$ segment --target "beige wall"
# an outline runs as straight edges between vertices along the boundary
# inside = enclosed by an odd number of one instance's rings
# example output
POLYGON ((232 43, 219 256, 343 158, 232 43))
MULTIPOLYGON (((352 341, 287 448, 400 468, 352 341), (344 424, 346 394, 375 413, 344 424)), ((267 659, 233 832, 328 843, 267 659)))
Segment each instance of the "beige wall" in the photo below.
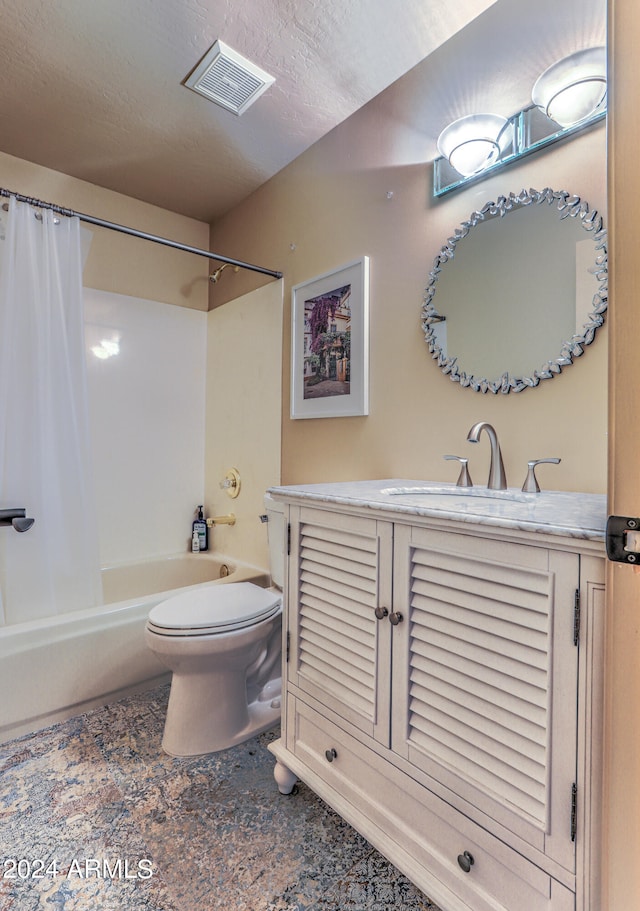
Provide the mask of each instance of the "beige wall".
MULTIPOLYGON (((558 456, 563 463, 540 471, 541 485, 548 488, 597 492, 606 490, 606 327, 583 357, 557 378, 517 395, 483 395, 458 387, 442 374, 429 356, 420 325, 421 298, 434 257, 454 227, 488 199, 526 187, 566 189, 581 196, 601 212, 606 213, 606 155, 604 126, 554 147, 461 192, 434 202, 431 191, 431 168, 413 132, 408 140, 406 125, 394 118, 394 94, 401 91, 402 79, 307 151, 211 229, 213 248, 284 271, 283 455, 282 474, 285 483, 383 477, 454 479, 455 470, 441 459, 445 452, 471 456, 472 477, 484 484, 488 470, 488 447, 482 444, 471 452, 465 436, 473 422, 483 419, 494 423, 500 435, 509 483, 516 486, 524 481, 527 459, 558 456), (371 257, 371 409, 368 417, 292 421, 289 417, 290 306, 291 286, 364 255, 371 257)), ((219 299, 230 290, 215 289, 219 299)))
MULTIPOLYGON (((209 261, 204 258, 102 228, 84 224, 94 235, 84 274, 84 284, 88 287, 207 311, 209 261)), ((63 206, 79 212, 202 249, 208 249, 209 228, 206 224, 156 207, 0 152, 0 187, 63 206)))
POLYGON ((266 488, 280 483, 281 427, 280 421, 282 344, 282 281, 276 281, 213 310, 208 315, 206 411, 205 501, 208 515, 235 514, 237 521, 234 526, 217 526, 210 530, 212 548, 226 555, 263 568, 268 566, 266 526, 257 518, 265 512, 263 499, 266 488), (241 488, 238 498, 232 499, 218 485, 232 466, 240 472, 241 488))
MULTIPOLYGON (((637 356, 640 333, 640 310, 638 303, 640 264, 635 228, 640 181, 638 162, 639 123, 637 115, 637 90, 640 83, 640 61, 637 50, 640 33, 640 7, 636 0, 614 0, 610 3, 609 192, 611 203, 611 289, 612 309, 610 357, 610 430, 609 509, 612 514, 640 517, 640 475, 638 471, 638 451, 640 444, 640 367, 637 356)), ((636 911, 640 906, 640 665, 640 576, 632 567, 609 563, 607 571, 607 620, 608 640, 606 685, 607 703, 605 734, 606 765, 605 772, 606 794, 604 818, 605 852, 603 911, 636 911)))

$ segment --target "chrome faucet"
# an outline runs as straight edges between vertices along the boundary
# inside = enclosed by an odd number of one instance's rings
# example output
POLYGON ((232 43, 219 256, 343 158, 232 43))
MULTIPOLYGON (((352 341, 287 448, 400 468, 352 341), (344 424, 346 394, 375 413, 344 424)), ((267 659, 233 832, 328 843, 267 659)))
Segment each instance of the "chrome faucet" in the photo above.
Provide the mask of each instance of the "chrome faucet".
POLYGON ((507 482, 500 447, 498 440, 497 434, 493 426, 488 423, 483 421, 473 425, 468 434, 467 439, 468 442, 477 443, 483 430, 486 431, 490 441, 491 451, 491 457, 488 483, 487 486, 490 489, 501 490, 507 489, 507 482))

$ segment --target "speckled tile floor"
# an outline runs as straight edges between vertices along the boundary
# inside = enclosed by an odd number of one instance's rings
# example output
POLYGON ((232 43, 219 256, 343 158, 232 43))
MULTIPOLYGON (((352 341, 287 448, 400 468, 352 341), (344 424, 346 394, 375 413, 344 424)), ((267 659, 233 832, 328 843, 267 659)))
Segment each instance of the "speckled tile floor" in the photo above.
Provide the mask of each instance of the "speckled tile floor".
POLYGON ((168 692, 167 686, 117 702, 0 746, 0 911, 294 911, 435 911, 439 910, 303 784, 291 798, 279 795, 272 776, 273 758, 265 747, 278 734, 275 730, 221 753, 190 759, 173 759, 161 752, 160 743, 168 692))

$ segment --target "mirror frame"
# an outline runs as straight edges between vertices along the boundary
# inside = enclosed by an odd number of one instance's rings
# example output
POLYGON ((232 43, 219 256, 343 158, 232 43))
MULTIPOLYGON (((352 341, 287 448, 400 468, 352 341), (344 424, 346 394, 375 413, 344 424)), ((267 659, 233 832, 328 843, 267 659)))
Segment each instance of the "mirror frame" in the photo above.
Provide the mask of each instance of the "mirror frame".
POLYGON ((460 224, 434 259, 422 305, 422 326, 429 351, 444 374, 449 376, 452 381, 481 393, 506 394, 538 386, 541 380, 550 379, 561 373, 563 367, 570 366, 594 340, 597 329, 603 325, 608 303, 608 278, 607 233, 603 220, 596 210, 590 210, 588 203, 565 190, 557 191, 546 188, 541 191, 531 189, 498 197, 496 202, 490 201, 460 224), (556 207, 560 220, 576 218, 584 230, 592 232, 596 252, 595 265, 588 271, 594 274, 599 284, 592 300, 592 309, 581 331, 561 343, 560 354, 545 363, 530 376, 513 376, 506 372, 494 380, 465 373, 457 363, 457 357, 448 357, 437 342, 434 326, 447 317, 437 310, 433 302, 442 268, 454 260, 457 244, 488 217, 503 217, 512 211, 527 206, 545 204, 556 207))

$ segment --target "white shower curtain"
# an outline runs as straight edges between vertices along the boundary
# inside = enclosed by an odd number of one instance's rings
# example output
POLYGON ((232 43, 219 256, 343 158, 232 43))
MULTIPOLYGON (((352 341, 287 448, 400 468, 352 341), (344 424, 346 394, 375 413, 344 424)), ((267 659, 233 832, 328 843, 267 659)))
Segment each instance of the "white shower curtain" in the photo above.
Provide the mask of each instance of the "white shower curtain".
POLYGON ((79 219, 53 215, 53 211, 37 210, 10 197, 4 240, 0 240, 0 508, 24 507, 36 522, 28 532, 18 533, 10 526, 0 527, 0 622, 11 624, 92 606, 101 602, 98 543, 91 473, 83 319, 81 230, 79 219))

